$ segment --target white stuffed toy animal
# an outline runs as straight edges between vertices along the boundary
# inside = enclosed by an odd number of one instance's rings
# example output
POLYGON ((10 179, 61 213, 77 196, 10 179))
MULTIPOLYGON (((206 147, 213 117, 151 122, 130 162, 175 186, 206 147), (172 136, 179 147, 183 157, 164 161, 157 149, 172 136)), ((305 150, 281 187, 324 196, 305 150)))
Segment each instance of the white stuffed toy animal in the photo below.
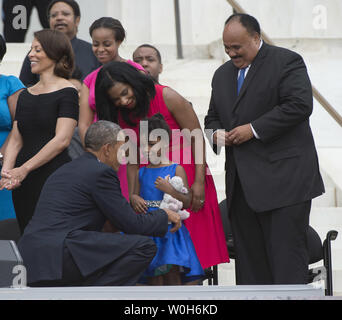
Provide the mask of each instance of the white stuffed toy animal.
MULTIPOLYGON (((163 208, 169 209, 176 212, 180 215, 181 220, 183 220, 187 219, 190 215, 189 211, 183 210, 182 211, 183 206, 182 202, 174 198, 170 195, 166 193, 165 193, 162 200, 160 205, 160 209, 165 209, 163 208)), ((165 179, 167 179, 172 186, 179 192, 180 192, 187 195, 188 191, 184 186, 184 184, 182 178, 178 176, 175 176, 171 178, 170 179, 168 175, 165 179)))

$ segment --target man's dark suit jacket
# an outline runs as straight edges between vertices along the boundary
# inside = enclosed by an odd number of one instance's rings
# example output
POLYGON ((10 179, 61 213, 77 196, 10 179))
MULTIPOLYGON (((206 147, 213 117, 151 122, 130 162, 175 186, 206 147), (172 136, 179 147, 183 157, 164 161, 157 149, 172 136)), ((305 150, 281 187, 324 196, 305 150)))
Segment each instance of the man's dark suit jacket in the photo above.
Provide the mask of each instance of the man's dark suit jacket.
MULTIPOLYGON (((256 212, 262 212, 303 202, 320 195, 325 191, 320 173, 317 155, 309 122, 313 107, 312 88, 304 62, 300 55, 286 49, 268 45, 263 43, 247 74, 239 95, 237 95, 237 82, 238 70, 230 60, 217 69, 212 80, 212 94, 208 113, 205 119, 205 129, 223 129, 229 131, 238 126, 251 123, 261 140, 254 138, 238 146, 226 147, 226 188, 227 200, 232 198, 235 175, 237 171, 248 205, 256 212)), ((214 152, 217 147, 213 144, 214 152)))
POLYGON ((24 264, 27 269, 27 282, 31 283, 45 280, 58 280, 62 278, 62 260, 64 244, 67 247, 83 276, 87 276, 114 261, 134 247, 141 239, 141 235, 147 235, 161 237, 165 235, 168 229, 168 218, 164 210, 157 210, 145 215, 135 213, 121 193, 120 184, 116 172, 108 166, 98 161, 94 155, 88 152, 75 160, 64 165, 53 173, 47 180, 43 188, 33 217, 18 244, 19 250, 23 258, 24 264), (107 233, 101 232, 103 225, 108 218, 114 226, 125 233, 107 233))

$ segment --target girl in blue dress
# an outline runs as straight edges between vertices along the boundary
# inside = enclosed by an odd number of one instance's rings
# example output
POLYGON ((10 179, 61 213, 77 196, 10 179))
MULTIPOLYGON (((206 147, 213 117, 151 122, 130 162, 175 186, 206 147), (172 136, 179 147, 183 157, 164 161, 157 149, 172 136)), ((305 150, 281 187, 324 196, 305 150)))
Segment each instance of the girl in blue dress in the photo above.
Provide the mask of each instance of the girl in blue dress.
MULTIPOLYGON (((12 128, 12 124, 14 117, 17 100, 20 93, 23 90, 24 86, 20 80, 14 76, 8 76, 1 74, 0 77, 0 155, 0 159, 4 155, 8 140, 8 136, 12 128)), ((5 189, 0 191, 0 220, 3 220, 11 218, 16 218, 12 200, 12 192, 5 189)), ((6 52, 6 44, 2 36, 0 34, 0 62, 1 62, 6 52)), ((2 165, 0 161, 0 173, 2 165)), ((1 174, 0 177, 1 180, 1 174)))
MULTIPOLYGON (((151 137, 151 132, 156 129, 162 130, 170 136, 170 130, 161 113, 148 118, 148 134, 149 140, 145 139, 148 143, 145 154, 148 156, 149 164, 140 168, 137 174, 134 193, 131 200, 131 204, 136 212, 145 214, 150 211, 157 210, 165 192, 169 194, 183 203, 183 208, 189 208, 191 201, 191 191, 189 190, 186 173, 183 167, 170 161, 166 155, 168 154, 167 150, 169 143, 169 139, 163 139, 159 136, 156 140, 151 137), (189 191, 186 195, 176 191, 168 181, 167 177, 171 178, 174 176, 178 176, 182 178, 184 185, 189 191)), ((157 247, 157 252, 149 267, 145 272, 143 282, 147 279, 148 284, 153 285, 179 285, 202 278, 204 274, 188 231, 184 225, 177 231, 171 234, 170 230, 172 226, 170 224, 168 231, 164 237, 153 237, 157 247)))

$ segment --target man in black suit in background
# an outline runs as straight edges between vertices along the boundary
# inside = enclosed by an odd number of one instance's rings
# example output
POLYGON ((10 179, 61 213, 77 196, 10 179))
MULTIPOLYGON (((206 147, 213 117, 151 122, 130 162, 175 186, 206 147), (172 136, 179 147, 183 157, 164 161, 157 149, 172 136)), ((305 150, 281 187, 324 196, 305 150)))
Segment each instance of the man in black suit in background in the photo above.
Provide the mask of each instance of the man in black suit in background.
POLYGON ((135 213, 121 193, 120 184, 116 172, 120 165, 118 160, 124 138, 118 125, 107 121, 98 121, 90 126, 85 137, 85 147, 88 152, 58 169, 49 177, 44 186, 33 217, 18 244, 27 272, 27 283, 31 286, 78 286, 87 285, 97 286, 134 285, 152 260, 156 252, 155 242, 149 236, 163 237, 168 229, 168 221, 175 223, 172 232, 178 230, 181 225, 179 215, 169 210, 157 210, 145 215, 139 215, 135 213), (123 233, 117 232, 101 232, 106 220, 123 233))
POLYGON ((308 266, 308 254, 306 240, 306 233, 308 229, 311 200, 324 192, 324 187, 320 173, 317 155, 309 122, 313 106, 312 89, 304 61, 298 54, 286 49, 268 45, 261 40, 259 24, 255 18, 246 14, 233 14, 226 22, 223 34, 224 47, 231 60, 222 65, 215 73, 212 82, 212 94, 209 108, 205 121, 205 129, 212 129, 209 139, 215 151, 221 146, 225 146, 226 156, 226 189, 228 213, 231 222, 236 253, 236 283, 249 285, 264 284, 307 284, 308 266))

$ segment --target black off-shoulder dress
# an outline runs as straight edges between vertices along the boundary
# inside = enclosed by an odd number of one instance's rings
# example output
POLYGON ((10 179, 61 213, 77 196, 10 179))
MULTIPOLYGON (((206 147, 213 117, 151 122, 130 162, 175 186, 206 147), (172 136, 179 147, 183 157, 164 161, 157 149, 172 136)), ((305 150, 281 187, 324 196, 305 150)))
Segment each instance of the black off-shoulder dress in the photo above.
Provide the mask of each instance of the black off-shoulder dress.
MULTIPOLYGON (((15 167, 20 166, 39 152, 55 135, 57 121, 60 117, 78 120, 79 107, 78 104, 78 94, 77 90, 71 87, 67 87, 50 93, 35 95, 30 93, 27 89, 23 90, 18 99, 15 120, 23 140, 23 146, 17 157, 15 167)), ((17 219, 21 233, 22 233, 32 217, 42 188, 47 178, 58 168, 71 160, 66 149, 44 165, 29 173, 22 183, 21 186, 13 191, 12 196, 17 219)))

